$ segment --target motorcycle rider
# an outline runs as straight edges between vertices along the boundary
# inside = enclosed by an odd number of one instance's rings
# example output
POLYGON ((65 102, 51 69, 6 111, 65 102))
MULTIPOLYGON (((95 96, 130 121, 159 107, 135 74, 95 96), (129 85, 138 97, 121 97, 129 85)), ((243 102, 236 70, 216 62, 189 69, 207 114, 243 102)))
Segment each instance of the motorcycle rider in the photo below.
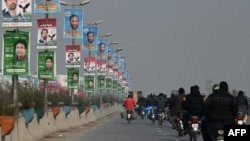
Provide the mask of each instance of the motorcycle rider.
POLYGON ((137 111, 139 115, 141 114, 141 110, 144 110, 144 108, 142 109, 140 108, 145 107, 146 103, 146 99, 143 95, 139 95, 139 96, 138 100, 136 104, 139 105, 138 111, 137 111))
POLYGON ((179 116, 177 115, 184 112, 184 111, 182 107, 181 102, 183 98, 185 95, 185 91, 183 87, 180 87, 178 90, 178 94, 176 95, 171 95, 172 98, 171 98, 169 102, 170 116, 170 121, 172 125, 172 129, 176 129, 176 116, 179 116))
MULTIPOLYGON (((156 98, 154 93, 152 93, 148 95, 146 102, 146 107, 149 107, 146 109, 151 109, 152 107, 155 111, 156 110, 155 106, 156 108, 156 98)), ((151 118, 149 114, 148 113, 147 111, 147 117, 150 119, 151 118)))
POLYGON ((219 130, 223 130, 223 126, 226 124, 235 124, 235 117, 237 113, 238 109, 237 103, 234 97, 230 94, 228 89, 228 85, 226 81, 221 81, 219 85, 219 91, 218 93, 214 93, 208 96, 208 97, 205 102, 204 107, 204 112, 207 123, 207 128, 209 136, 210 136, 214 139, 216 139, 218 129, 219 130))
POLYGON ((163 93, 159 93, 158 97, 156 99, 156 106, 159 112, 160 109, 163 113, 165 112, 166 104, 167 100, 165 95, 163 93))
POLYGON ((200 93, 198 84, 190 87, 190 94, 188 94, 183 98, 182 103, 183 108, 187 111, 183 115, 183 122, 184 130, 185 130, 184 134, 187 134, 189 130, 188 121, 191 115, 192 116, 198 116, 200 120, 201 119, 203 107, 204 105, 204 100, 202 95, 200 93))
POLYGON ((135 102, 133 98, 133 95, 132 94, 128 94, 128 97, 124 100, 123 105, 124 106, 126 110, 125 109, 126 114, 124 115, 127 115, 127 110, 131 109, 132 111, 132 116, 135 112, 135 109, 134 111, 135 106, 135 102))
MULTIPOLYGON (((212 141, 212 140, 211 136, 209 136, 207 128, 207 120, 205 116, 203 116, 201 124, 201 134, 202 132, 203 141, 212 141)), ((212 88, 212 93, 209 95, 214 94, 218 94, 219 90, 219 85, 218 84, 214 84, 212 88)))
POLYGON ((244 94, 244 92, 240 90, 238 93, 238 96, 237 94, 236 99, 238 107, 238 112, 242 112, 244 116, 243 121, 244 124, 246 124, 247 118, 247 113, 249 106, 248 101, 244 94))

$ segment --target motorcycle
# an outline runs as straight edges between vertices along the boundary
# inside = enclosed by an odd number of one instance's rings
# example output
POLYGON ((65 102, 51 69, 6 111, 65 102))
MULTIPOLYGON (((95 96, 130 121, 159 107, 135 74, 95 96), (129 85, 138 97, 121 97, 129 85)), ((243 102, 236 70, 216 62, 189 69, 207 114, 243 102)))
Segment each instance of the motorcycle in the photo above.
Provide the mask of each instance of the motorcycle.
POLYGON ((158 121, 159 125, 162 125, 164 117, 164 113, 161 108, 160 110, 159 108, 158 113, 158 121))
POLYGON ((178 136, 183 136, 184 134, 183 118, 183 113, 179 113, 178 116, 177 115, 175 122, 176 120, 176 129, 178 133, 178 136))
POLYGON ((212 136, 212 141, 224 141, 224 130, 223 129, 219 129, 218 131, 217 129, 217 133, 216 136, 212 136))
POLYGON ((165 118, 167 121, 170 121, 170 111, 169 107, 166 107, 166 111, 165 118))
POLYGON ((244 124, 243 119, 244 119, 244 115, 243 112, 238 112, 237 116, 235 120, 237 125, 243 125, 244 124))
POLYGON ((140 111, 141 120, 142 119, 144 119, 145 115, 144 106, 141 106, 140 111))
POLYGON ((131 121, 132 119, 132 109, 127 109, 127 116, 126 120, 128 121, 128 125, 131 121))
POLYGON ((200 127, 201 122, 198 117, 199 116, 191 116, 189 122, 188 121, 189 125, 190 129, 189 127, 189 133, 190 141, 195 141, 197 140, 197 136, 200 135, 201 132, 200 127))
POLYGON ((155 107, 151 106, 147 106, 149 107, 145 107, 144 110, 145 111, 148 118, 149 119, 153 122, 154 125, 155 123, 156 118, 155 111, 157 111, 157 108, 154 106, 155 107))

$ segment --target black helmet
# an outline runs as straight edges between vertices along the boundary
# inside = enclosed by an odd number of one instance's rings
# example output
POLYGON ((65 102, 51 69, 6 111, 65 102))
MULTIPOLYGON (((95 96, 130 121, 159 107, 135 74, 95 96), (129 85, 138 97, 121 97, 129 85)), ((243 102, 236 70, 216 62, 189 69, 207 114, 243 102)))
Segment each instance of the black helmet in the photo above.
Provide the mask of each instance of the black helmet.
POLYGON ((185 92, 184 88, 180 87, 182 88, 179 88, 178 93, 180 94, 184 94, 185 92))

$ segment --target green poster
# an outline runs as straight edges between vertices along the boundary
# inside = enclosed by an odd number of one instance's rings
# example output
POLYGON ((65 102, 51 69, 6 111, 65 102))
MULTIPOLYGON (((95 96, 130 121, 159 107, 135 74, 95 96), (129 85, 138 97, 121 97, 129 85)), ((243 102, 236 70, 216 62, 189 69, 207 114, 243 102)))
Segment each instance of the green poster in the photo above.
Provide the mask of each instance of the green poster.
POLYGON ((67 71, 67 76, 68 80, 67 78, 68 88, 77 89, 79 88, 79 68, 69 68, 67 71))
POLYGON ((94 75, 88 75, 84 76, 84 87, 85 93, 94 93, 94 85, 95 87, 94 75))
POLYGON ((106 80, 106 89, 112 89, 112 77, 106 77, 105 82, 106 80))
POLYGON ((29 75, 29 57, 30 53, 29 40, 29 33, 27 32, 18 32, 14 33, 5 33, 3 36, 3 55, 2 53, 3 59, 3 74, 6 75, 29 75))
POLYGON ((121 92, 123 94, 125 94, 125 86, 121 86, 123 87, 120 89, 122 89, 121 92))
POLYGON ((113 80, 112 84, 113 82, 112 87, 113 90, 117 90, 118 86, 117 88, 118 81, 117 80, 113 80))
POLYGON ((55 55, 55 51, 40 51, 38 54, 38 78, 41 79, 54 79, 55 75, 55 67, 56 62, 55 57, 56 59, 55 55))
POLYGON ((117 83, 117 89, 120 94, 122 91, 121 83, 117 83))
POLYGON ((97 76, 97 80, 98 86, 97 84, 98 89, 104 89, 105 87, 105 75, 99 75, 97 76))

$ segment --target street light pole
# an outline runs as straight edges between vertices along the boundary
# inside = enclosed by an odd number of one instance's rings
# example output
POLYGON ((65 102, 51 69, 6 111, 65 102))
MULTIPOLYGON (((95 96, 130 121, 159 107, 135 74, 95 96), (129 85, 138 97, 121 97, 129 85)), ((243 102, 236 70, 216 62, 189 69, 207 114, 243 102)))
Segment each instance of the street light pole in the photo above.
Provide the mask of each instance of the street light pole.
MULTIPOLYGON (((72 6, 74 8, 76 6, 83 6, 88 4, 91 2, 88 0, 84 0, 79 3, 70 3, 65 1, 61 1, 60 4, 66 6, 72 6)), ((73 107, 74 105, 74 88, 71 88, 70 91, 72 102, 73 107)), ((73 36, 72 41, 72 45, 76 44, 75 43, 74 33, 72 31, 72 38, 73 36)))

